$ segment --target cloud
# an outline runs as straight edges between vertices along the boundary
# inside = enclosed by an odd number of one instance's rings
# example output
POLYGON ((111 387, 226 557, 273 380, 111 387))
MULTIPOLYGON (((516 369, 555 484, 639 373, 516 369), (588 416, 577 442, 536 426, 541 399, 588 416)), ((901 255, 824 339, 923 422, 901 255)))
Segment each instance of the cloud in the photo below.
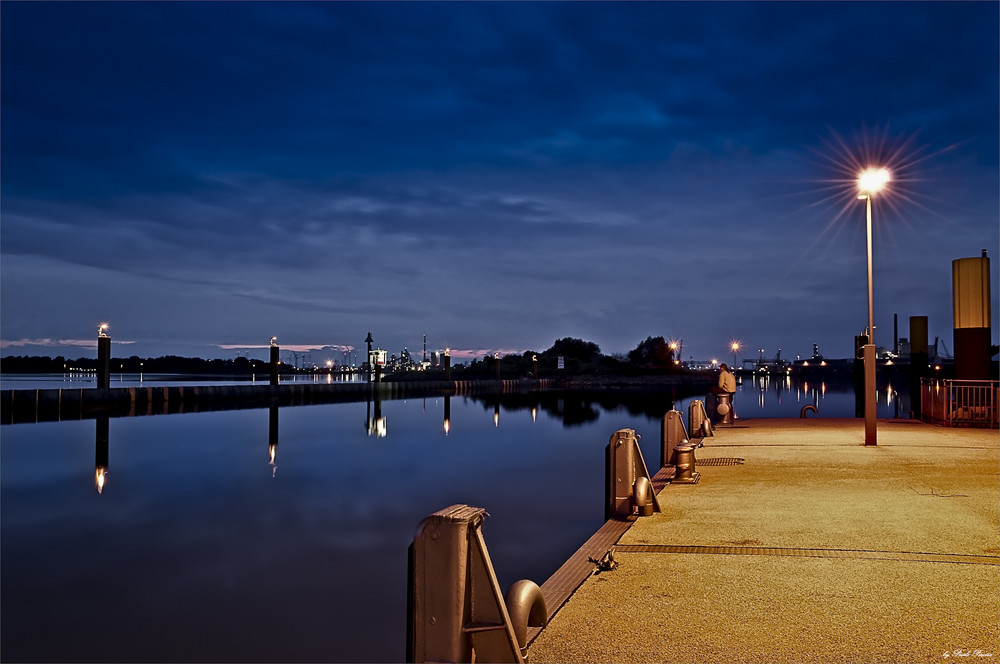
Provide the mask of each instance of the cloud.
POLYGON ((856 199, 828 199, 845 176, 821 154, 833 132, 852 150, 857 127, 876 127, 929 146, 909 183, 911 200, 879 218, 876 253, 887 308, 923 308, 919 293, 939 289, 902 268, 996 246, 998 134, 996 3, 737 3, 720 12, 712 3, 482 3, 408 4, 2 3, 2 289, 4 337, 77 339, 96 315, 113 315, 131 339, 170 344, 281 337, 296 345, 319 339, 349 345, 373 328, 388 347, 402 346, 426 331, 460 348, 546 347, 558 336, 592 336, 606 350, 629 349, 647 335, 677 331, 699 355, 735 327, 759 327, 770 335, 792 297, 803 315, 777 331, 804 339, 821 319, 823 334, 847 347, 858 326, 852 308, 860 255, 856 199), (893 283, 896 272, 913 285, 909 293, 893 283))
MULTIPOLYGON (((54 339, 44 338, 28 339, 24 338, 20 339, 0 339, 0 348, 4 349, 24 347, 56 348, 67 347, 76 347, 92 349, 97 349, 97 337, 90 339, 54 339)), ((134 344, 134 341, 121 340, 115 339, 114 343, 118 345, 127 345, 134 344)))

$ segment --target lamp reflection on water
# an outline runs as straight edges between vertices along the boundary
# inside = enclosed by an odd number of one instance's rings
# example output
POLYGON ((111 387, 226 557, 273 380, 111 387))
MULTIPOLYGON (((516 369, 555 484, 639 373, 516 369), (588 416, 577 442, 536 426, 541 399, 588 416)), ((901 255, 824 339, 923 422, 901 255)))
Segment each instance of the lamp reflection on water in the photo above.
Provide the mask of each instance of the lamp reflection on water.
POLYGON ((95 483, 98 493, 102 493, 105 483, 105 479, 107 471, 107 467, 97 466, 95 473, 95 483))
POLYGON ((451 407, 450 396, 446 395, 444 398, 444 414, 443 427, 446 437, 449 433, 450 427, 451 407))
POLYGON ((278 413, 279 409, 277 405, 273 405, 269 407, 268 428, 268 443, 269 463, 272 467, 272 477, 275 477, 277 468, 276 459, 276 454, 279 436, 279 420, 278 413))
POLYGON ((96 450, 95 455, 95 487, 98 493, 102 493, 106 482, 106 477, 109 465, 109 416, 103 415, 97 418, 96 422, 95 445, 96 450))
POLYGON ((372 416, 372 401, 366 401, 366 431, 369 436, 374 436, 378 438, 383 438, 387 436, 387 422, 381 413, 381 399, 376 397, 374 404, 374 416, 372 416))

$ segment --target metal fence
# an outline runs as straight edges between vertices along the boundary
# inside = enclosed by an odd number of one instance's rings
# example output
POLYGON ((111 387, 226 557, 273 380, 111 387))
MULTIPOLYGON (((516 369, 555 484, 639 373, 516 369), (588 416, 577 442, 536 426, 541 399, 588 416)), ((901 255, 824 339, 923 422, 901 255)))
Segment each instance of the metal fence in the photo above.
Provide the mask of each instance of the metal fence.
POLYGON ((998 402, 1000 402, 1000 381, 976 381, 954 380, 922 379, 920 399, 922 417, 925 421, 956 427, 962 426, 986 428, 998 428, 998 402))

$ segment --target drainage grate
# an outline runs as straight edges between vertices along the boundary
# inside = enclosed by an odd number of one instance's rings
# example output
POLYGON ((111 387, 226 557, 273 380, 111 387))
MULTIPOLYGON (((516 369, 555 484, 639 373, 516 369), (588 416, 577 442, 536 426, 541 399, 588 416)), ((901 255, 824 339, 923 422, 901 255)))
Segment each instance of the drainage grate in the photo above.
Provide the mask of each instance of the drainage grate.
POLYGON ((718 466, 741 465, 745 464, 745 459, 741 458, 712 458, 700 459, 700 458, 696 460, 696 466, 718 466))
POLYGON ((989 565, 1000 566, 1000 556, 991 556, 937 553, 888 551, 790 548, 766 547, 712 546, 670 545, 616 545, 613 551, 625 553, 658 553, 736 555, 754 555, 800 557, 844 558, 857 559, 930 562, 989 565))

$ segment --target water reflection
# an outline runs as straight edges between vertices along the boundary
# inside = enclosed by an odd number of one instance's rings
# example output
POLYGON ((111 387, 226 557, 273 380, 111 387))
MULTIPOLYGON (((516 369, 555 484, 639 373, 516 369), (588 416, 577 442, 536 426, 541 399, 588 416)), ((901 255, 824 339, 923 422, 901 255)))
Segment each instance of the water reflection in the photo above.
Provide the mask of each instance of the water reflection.
POLYGON ((450 431, 451 409, 451 396, 447 394, 444 398, 444 403, 443 410, 444 408, 443 421, 443 429, 446 437, 450 431))
POLYGON ((368 436, 374 436, 379 438, 383 438, 387 436, 387 422, 386 418, 382 416, 382 400, 377 397, 374 400, 374 416, 372 416, 371 408, 372 404, 371 400, 366 401, 367 412, 366 413, 366 422, 365 426, 368 436))
MULTIPOLYGON (((788 375, 758 375, 744 377, 734 400, 734 407, 739 417, 795 417, 807 406, 813 406, 820 417, 863 417, 863 392, 855 392, 854 378, 849 374, 832 374, 827 378, 796 379, 788 375)), ((904 383, 901 388, 899 378, 895 373, 887 372, 877 377, 877 405, 879 417, 907 418, 912 416, 909 387, 904 383)))
POLYGON ((566 428, 584 427, 599 421, 602 411, 617 412, 659 420, 668 411, 678 407, 681 402, 693 398, 704 398, 702 390, 685 388, 652 392, 617 392, 579 390, 569 391, 552 390, 538 393, 473 396, 468 398, 482 403, 486 410, 492 409, 494 425, 499 426, 501 409, 508 412, 528 411, 533 422, 537 420, 539 411, 558 421, 566 428))
POLYGON ((279 408, 276 404, 269 407, 268 426, 268 445, 269 463, 272 467, 272 479, 276 476, 277 467, 276 458, 279 434, 279 408))
POLYGON ((102 493, 105 485, 109 464, 109 429, 110 425, 108 416, 99 416, 96 421, 96 430, 95 437, 96 441, 95 468, 95 484, 98 494, 102 493))
MULTIPOLYGON (((484 532, 501 588, 521 578, 544 582, 603 522, 605 503, 604 449, 612 432, 628 427, 640 434, 643 458, 658 459, 661 418, 671 408, 687 414, 690 400, 705 398, 700 390, 651 393, 559 392, 376 401, 115 419, 116 475, 107 495, 96 495, 109 486, 109 418, 42 423, 3 425, 0 471, 0 535, 2 559, 0 661, 402 661, 405 651, 406 552, 418 523, 430 513, 459 502, 489 510, 484 532), (538 496, 570 495, 557 513, 538 507, 538 496), (266 435, 271 476, 263 477, 263 444, 266 435), (393 436, 387 437, 386 419, 394 419, 393 436), (279 435, 284 450, 277 478, 279 435), (388 444, 368 444, 381 434, 388 444)), ((778 405, 795 418, 804 403, 818 403, 821 417, 853 409, 854 395, 826 382, 764 384, 765 411, 756 403, 761 387, 747 380, 736 397, 741 417, 774 416, 778 405)), ((894 382, 881 388, 880 406, 902 402, 894 382)))

